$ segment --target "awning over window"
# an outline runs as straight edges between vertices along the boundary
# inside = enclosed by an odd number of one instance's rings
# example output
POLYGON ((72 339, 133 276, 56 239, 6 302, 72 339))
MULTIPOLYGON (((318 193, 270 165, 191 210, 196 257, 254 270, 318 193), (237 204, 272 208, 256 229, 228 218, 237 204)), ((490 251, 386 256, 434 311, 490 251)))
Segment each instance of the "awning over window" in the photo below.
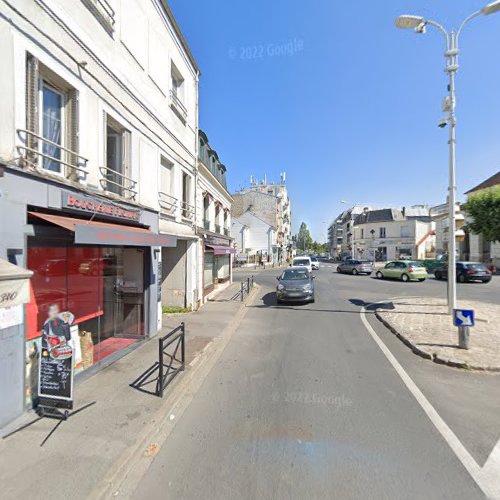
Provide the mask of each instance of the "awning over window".
POLYGON ((44 214, 30 211, 29 214, 75 233, 75 243, 80 244, 92 244, 122 246, 152 246, 177 247, 177 238, 171 235, 159 234, 153 232, 147 229, 117 224, 86 220, 63 216, 59 216, 48 214, 44 214))
POLYGON ((19 267, 7 261, 0 259, 0 308, 5 308, 14 306, 29 302, 29 278, 34 274, 30 271, 19 267))
POLYGON ((214 250, 214 255, 218 255, 235 254, 237 250, 233 248, 228 246, 221 246, 217 245, 205 244, 205 246, 209 248, 214 250))

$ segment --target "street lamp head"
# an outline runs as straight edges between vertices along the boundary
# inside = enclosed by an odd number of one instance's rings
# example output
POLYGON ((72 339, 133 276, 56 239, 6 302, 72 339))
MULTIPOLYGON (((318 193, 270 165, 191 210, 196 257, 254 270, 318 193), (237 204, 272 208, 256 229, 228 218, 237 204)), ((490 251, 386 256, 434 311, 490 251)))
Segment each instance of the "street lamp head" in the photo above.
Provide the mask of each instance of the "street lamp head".
POLYGON ((403 29, 419 29, 419 32, 423 32, 423 28, 425 25, 425 20, 422 16, 406 15, 401 15, 396 19, 395 23, 396 27, 403 29))
POLYGON ((482 8, 482 13, 485 15, 489 15, 497 12, 500 11, 500 0, 496 0, 482 8))

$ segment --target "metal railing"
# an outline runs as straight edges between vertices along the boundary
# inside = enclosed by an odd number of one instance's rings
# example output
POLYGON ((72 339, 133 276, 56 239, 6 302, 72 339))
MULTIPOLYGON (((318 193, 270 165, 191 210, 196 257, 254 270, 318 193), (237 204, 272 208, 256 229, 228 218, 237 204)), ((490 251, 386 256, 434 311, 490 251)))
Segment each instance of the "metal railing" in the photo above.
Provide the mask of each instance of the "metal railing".
POLYGON ((168 215, 175 216, 178 205, 178 199, 171 195, 167 193, 163 192, 158 192, 158 199, 160 207, 164 213, 167 213, 168 215))
POLYGON ((254 286, 254 277, 253 275, 240 283, 240 298, 243 303, 245 296, 245 292, 248 298, 248 296, 251 290, 254 286))
POLYGON ((183 218, 193 221, 194 215, 194 206, 184 201, 180 201, 181 210, 181 214, 183 218))
POLYGON ((105 167, 98 167, 102 176, 99 180, 101 187, 107 192, 116 194, 123 197, 131 199, 135 199, 137 192, 136 188, 137 182, 125 175, 115 170, 105 167))
POLYGON ((215 232, 220 233, 221 233, 221 226, 219 224, 215 224, 215 232))
POLYGON ((180 371, 184 371, 185 367, 185 324, 183 321, 179 326, 171 331, 166 335, 159 339, 158 353, 159 357, 158 392, 158 396, 163 398, 164 390, 180 371), (172 354, 166 351, 170 346, 174 346, 172 354), (180 359, 177 358, 177 353, 180 346, 180 359))
POLYGON ((173 90, 170 90, 170 103, 181 116, 184 119, 188 118, 187 117, 187 109, 177 95, 173 90))
POLYGON ((228 228, 224 228, 224 235, 229 236, 230 232, 228 228))
POLYGON ((76 172, 80 172, 86 176, 88 173, 87 165, 88 159, 77 153, 55 142, 49 140, 40 135, 25 129, 17 129, 17 133, 19 137, 27 143, 28 136, 35 146, 38 142, 52 146, 65 153, 64 156, 67 156, 71 159, 76 159, 76 164, 62 159, 63 154, 61 154, 61 158, 54 157, 45 153, 44 153, 37 148, 30 147, 26 145, 18 145, 17 149, 25 152, 22 155, 22 160, 32 166, 42 168, 43 170, 43 161, 39 162, 40 158, 55 162, 76 172), (27 156, 35 156, 34 161, 27 156), (42 166, 38 164, 42 162, 42 166))
POLYGON ((204 229, 206 230, 210 230, 210 221, 208 220, 204 220, 204 229))
POLYGON ((110 27, 108 28, 114 29, 115 21, 115 11, 107 0, 83 0, 83 3, 96 15, 110 27))

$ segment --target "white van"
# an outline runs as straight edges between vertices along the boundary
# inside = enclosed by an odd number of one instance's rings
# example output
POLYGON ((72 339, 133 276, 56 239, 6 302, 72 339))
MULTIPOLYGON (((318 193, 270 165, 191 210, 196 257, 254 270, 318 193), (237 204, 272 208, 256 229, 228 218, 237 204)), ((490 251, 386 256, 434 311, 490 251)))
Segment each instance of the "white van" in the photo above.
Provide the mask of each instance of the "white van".
POLYGON ((312 270, 312 264, 311 260, 309 256, 298 256, 294 258, 292 263, 292 267, 306 267, 311 274, 312 270))

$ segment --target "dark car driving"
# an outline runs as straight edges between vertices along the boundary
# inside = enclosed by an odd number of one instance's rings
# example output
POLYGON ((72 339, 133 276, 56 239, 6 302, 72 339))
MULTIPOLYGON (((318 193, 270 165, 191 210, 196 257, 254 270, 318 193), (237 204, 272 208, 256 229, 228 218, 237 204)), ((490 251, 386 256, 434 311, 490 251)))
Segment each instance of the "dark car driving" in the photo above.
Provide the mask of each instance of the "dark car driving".
MULTIPOLYGON (((456 263, 456 280, 461 283, 476 281, 479 281, 485 283, 491 281, 492 275, 485 264, 481 263, 473 262, 460 261, 456 263)), ((447 279, 448 275, 448 265, 445 263, 435 269, 434 273, 436 280, 447 279)))
POLYGON ((315 302, 313 276, 306 267, 298 267, 284 270, 282 274, 276 278, 279 282, 276 290, 277 302, 282 303, 288 301, 315 302))

